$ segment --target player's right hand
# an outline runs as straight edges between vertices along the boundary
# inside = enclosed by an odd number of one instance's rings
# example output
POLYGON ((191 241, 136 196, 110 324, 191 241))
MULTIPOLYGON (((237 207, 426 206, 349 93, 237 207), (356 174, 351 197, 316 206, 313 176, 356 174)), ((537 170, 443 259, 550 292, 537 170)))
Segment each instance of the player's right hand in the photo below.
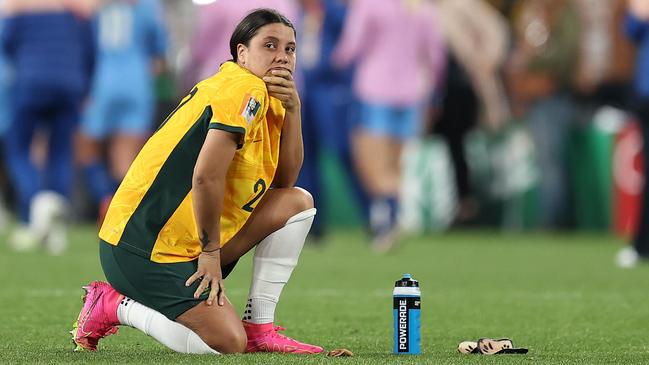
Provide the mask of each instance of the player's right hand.
POLYGON ((206 304, 212 305, 216 297, 218 305, 223 306, 225 303, 225 288, 223 282, 220 261, 220 250, 215 251, 207 252, 203 252, 199 255, 197 271, 186 281, 185 285, 190 286, 197 280, 201 280, 194 294, 194 298, 197 300, 206 289, 210 289, 206 304))
POLYGON ((280 100, 285 109, 290 112, 300 109, 301 104, 297 88, 290 71, 281 69, 273 69, 268 74, 263 77, 263 81, 266 83, 269 95, 280 100))

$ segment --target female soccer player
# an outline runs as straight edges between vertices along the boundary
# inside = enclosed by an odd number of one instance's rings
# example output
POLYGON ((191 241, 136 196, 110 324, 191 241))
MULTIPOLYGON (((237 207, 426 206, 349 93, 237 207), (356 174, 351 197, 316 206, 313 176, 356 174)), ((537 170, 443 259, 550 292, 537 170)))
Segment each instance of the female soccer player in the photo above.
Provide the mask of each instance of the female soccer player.
POLYGON ((77 349, 95 350, 99 339, 116 332, 118 325, 128 325, 141 330, 175 351, 189 353, 228 353, 266 351, 301 353, 319 353, 322 347, 301 343, 278 333, 282 328, 273 326, 275 308, 282 289, 293 271, 315 214, 312 197, 305 190, 293 187, 303 160, 300 101, 292 76, 296 61, 295 29, 288 19, 274 10, 260 9, 246 16, 235 29, 230 41, 232 60, 223 64, 218 73, 197 85, 148 141, 133 163, 113 199, 99 234, 101 264, 109 283, 93 282, 88 285, 83 307, 72 332, 77 349), (239 258, 255 246, 253 277, 243 323, 225 295, 224 281, 239 258))

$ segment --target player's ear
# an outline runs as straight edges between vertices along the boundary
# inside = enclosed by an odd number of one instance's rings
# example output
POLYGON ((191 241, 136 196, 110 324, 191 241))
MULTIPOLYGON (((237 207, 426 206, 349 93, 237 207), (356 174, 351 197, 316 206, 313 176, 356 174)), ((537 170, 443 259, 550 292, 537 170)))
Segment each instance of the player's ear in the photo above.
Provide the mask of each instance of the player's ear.
POLYGON ((244 44, 241 43, 237 45, 237 54, 238 64, 244 66, 246 65, 248 49, 244 44))

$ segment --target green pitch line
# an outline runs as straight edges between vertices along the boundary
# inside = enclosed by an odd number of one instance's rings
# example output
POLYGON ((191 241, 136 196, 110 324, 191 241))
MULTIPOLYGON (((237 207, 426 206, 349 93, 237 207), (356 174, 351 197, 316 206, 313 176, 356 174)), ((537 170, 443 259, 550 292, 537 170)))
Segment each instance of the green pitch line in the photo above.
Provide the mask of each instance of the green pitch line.
MULTIPOLYGON (((94 279, 103 279, 97 256, 97 245, 91 226, 73 229, 71 248, 65 257, 51 257, 39 252, 24 254, 11 253, 4 244, 0 244, 0 275, 2 282, 0 293, 0 363, 98 363, 308 364, 647 364, 649 358, 649 264, 630 270, 617 269, 613 263, 614 254, 621 247, 622 239, 600 235, 543 234, 507 235, 486 231, 429 235, 409 238, 396 251, 384 256, 373 256, 361 232, 335 232, 320 246, 307 246, 278 306, 277 323, 287 328, 286 335, 330 349, 345 347, 354 352, 353 358, 256 354, 219 357, 174 354, 137 330, 127 328, 100 342, 98 353, 72 353, 67 333, 81 306, 82 286, 94 279), (406 271, 420 281, 422 292, 422 356, 392 356, 392 285, 406 271), (531 349, 528 355, 483 356, 458 354, 456 348, 459 342, 482 337, 510 337, 514 344, 531 349)), ((245 257, 226 282, 227 291, 236 308, 244 308, 251 271, 250 257, 245 257)))

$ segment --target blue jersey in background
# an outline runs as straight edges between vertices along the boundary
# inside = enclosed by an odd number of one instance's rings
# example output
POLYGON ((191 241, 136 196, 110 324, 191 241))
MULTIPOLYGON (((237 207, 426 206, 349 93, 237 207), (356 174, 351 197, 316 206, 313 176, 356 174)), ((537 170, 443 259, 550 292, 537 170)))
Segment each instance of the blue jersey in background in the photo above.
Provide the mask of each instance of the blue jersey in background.
POLYGON ((155 57, 163 57, 167 47, 167 37, 160 3, 156 0, 140 0, 135 2, 125 1, 111 1, 102 7, 97 17, 95 24, 97 30, 99 50, 95 88, 111 88, 120 90, 124 92, 133 92, 140 91, 149 92, 152 77, 151 72, 151 59, 155 57))
POLYGON ((14 81, 17 87, 25 85, 39 87, 55 87, 83 94, 87 89, 94 64, 94 37, 89 22, 77 17, 70 12, 37 12, 20 14, 6 18, 2 35, 2 47, 5 55, 14 68, 14 81))
POLYGON ((134 134, 146 133, 151 127, 155 102, 154 83, 155 76, 152 69, 152 59, 163 58, 167 49, 167 33, 164 23, 163 10, 159 0, 142 0, 134 1, 114 0, 106 3, 100 10, 94 22, 96 28, 98 47, 97 68, 92 88, 92 101, 83 122, 83 130, 87 135, 97 138, 103 138, 112 133, 119 132, 134 134))

